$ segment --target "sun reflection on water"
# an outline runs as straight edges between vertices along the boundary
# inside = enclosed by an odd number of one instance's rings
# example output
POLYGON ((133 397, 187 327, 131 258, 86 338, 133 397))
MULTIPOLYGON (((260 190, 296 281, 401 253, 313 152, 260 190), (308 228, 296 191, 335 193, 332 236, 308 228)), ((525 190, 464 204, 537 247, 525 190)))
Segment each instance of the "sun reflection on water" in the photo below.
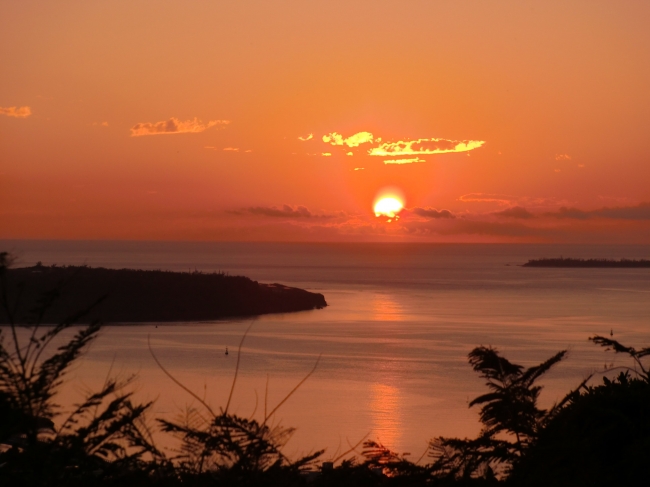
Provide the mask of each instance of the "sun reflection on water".
POLYGON ((401 397, 399 389, 390 385, 379 383, 374 383, 371 387, 371 401, 370 406, 373 428, 371 436, 388 448, 398 452, 401 445, 402 418, 401 417, 401 397))
POLYGON ((399 303, 388 294, 376 294, 373 299, 372 303, 373 317, 374 321, 398 321, 403 319, 403 309, 400 303, 399 303))

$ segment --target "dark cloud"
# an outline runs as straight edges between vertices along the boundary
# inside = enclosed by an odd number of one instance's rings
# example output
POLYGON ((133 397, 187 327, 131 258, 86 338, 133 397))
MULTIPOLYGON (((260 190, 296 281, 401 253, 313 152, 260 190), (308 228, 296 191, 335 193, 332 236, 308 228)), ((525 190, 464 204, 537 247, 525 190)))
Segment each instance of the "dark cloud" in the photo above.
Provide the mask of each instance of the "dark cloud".
POLYGON ((570 207, 562 207, 556 212, 546 213, 546 216, 563 219, 575 219, 584 220, 594 218, 601 218, 625 220, 650 220, 650 203, 646 202, 635 206, 619 207, 606 207, 599 209, 588 211, 570 207))
POLYGON ((456 235, 477 235, 513 237, 538 237, 543 233, 549 231, 527 226, 519 223, 506 223, 483 221, 469 220, 458 218, 457 219, 434 222, 434 221, 423 222, 405 221, 401 223, 408 234, 415 235, 443 235, 447 236, 456 235))
POLYGON ((646 202, 635 206, 627 207, 616 207, 610 208, 606 207, 600 210, 596 210, 598 215, 605 218, 637 220, 650 220, 650 203, 646 202))
POLYGON ((309 218, 319 219, 332 218, 338 215, 320 213, 316 214, 311 211, 306 207, 301 205, 294 206, 286 205, 286 204, 281 207, 272 206, 268 207, 261 206, 244 208, 240 211, 230 212, 237 214, 246 213, 258 216, 277 218, 304 219, 311 219, 309 218))
POLYGON ((452 214, 449 210, 444 209, 440 210, 433 208, 426 208, 416 207, 409 210, 411 212, 419 216, 432 219, 452 219, 456 217, 452 214))
POLYGON ((562 207, 556 212, 550 212, 545 215, 557 218, 562 218, 577 219, 584 220, 592 217, 593 215, 590 214, 590 212, 584 211, 576 208, 566 207, 562 207))
POLYGON ((502 211, 494 212, 493 215, 500 217, 522 219, 527 219, 534 218, 534 215, 524 208, 519 206, 515 206, 502 211))

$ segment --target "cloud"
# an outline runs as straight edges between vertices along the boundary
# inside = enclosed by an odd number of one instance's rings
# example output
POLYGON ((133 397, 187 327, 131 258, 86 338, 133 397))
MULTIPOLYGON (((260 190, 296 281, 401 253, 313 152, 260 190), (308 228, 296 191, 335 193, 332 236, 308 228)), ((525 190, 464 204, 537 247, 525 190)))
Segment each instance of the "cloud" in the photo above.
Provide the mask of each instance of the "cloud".
POLYGON ((556 154, 555 156, 555 160, 557 161, 570 160, 572 159, 570 155, 566 154, 556 154))
POLYGON ((400 159, 388 160, 384 160, 384 164, 409 164, 413 163, 426 162, 425 160, 418 158, 420 157, 416 157, 414 158, 400 159))
POLYGON ((502 211, 494 212, 493 215, 500 217, 522 219, 528 219, 536 217, 523 207, 519 206, 513 206, 515 207, 508 208, 502 211))
POLYGON ((211 127, 218 125, 220 126, 229 124, 230 120, 212 120, 204 123, 196 118, 192 120, 181 121, 174 117, 168 120, 154 123, 147 122, 134 125, 130 130, 133 137, 139 136, 167 134, 188 133, 197 133, 202 132, 211 127))
POLYGON ((301 205, 293 206, 285 204, 281 207, 271 206, 270 207, 262 206, 244 208, 243 210, 230 213, 241 214, 241 211, 258 216, 277 218, 302 219, 309 219, 313 218, 318 219, 332 218, 338 215, 321 213, 315 214, 306 207, 301 205))
POLYGON ((354 171, 364 170, 366 168, 361 167, 358 167, 354 168, 354 171))
POLYGON ((0 115, 5 115, 9 117, 24 118, 28 117, 32 114, 31 109, 29 106, 18 107, 14 106, 12 107, 0 107, 0 115))
POLYGON ((336 145, 340 146, 345 145, 349 147, 357 147, 361 144, 367 143, 371 143, 375 140, 373 134, 369 132, 360 132, 353 135, 349 137, 344 139, 342 135, 335 132, 329 134, 322 137, 323 142, 328 143, 332 145, 336 145))
POLYGON ((105 122, 93 122, 92 124, 93 126, 97 126, 108 127, 109 125, 107 121, 103 121, 105 122))
POLYGON ((506 195, 499 194, 481 193, 468 193, 470 194, 463 195, 458 198, 459 201, 466 202, 494 202, 503 205, 512 204, 513 197, 506 195))
POLYGON ((332 154, 328 152, 325 152, 321 154, 322 156, 326 157, 330 157, 332 154))
POLYGON ((546 216, 562 219, 573 219, 584 220, 594 218, 601 218, 623 220, 650 220, 650 202, 645 202, 635 206, 617 207, 604 207, 600 209, 586 211, 571 207, 562 207, 556 212, 546 213, 546 216))
POLYGON ((298 139, 302 141, 307 141, 313 139, 313 133, 311 133, 304 137, 299 136, 298 139))
POLYGON ((239 152, 240 149, 238 148, 230 147, 226 147, 222 149, 224 150, 223 151, 239 152))
POLYGON ((432 138, 428 139, 419 139, 408 141, 386 142, 377 147, 369 150, 369 155, 374 156, 404 156, 413 155, 436 154, 456 152, 466 152, 480 147, 486 142, 471 140, 457 141, 438 138, 432 138))
POLYGON ((427 208, 415 207, 408 210, 408 211, 417 215, 423 217, 431 219, 452 219, 456 216, 448 210, 444 209, 440 210, 433 208, 427 208))

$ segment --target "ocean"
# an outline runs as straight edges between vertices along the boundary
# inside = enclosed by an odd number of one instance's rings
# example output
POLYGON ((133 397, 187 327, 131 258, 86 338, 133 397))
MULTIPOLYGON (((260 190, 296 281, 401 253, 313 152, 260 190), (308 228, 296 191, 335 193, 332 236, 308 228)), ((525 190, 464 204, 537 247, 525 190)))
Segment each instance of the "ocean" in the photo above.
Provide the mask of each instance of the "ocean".
MULTIPOLYGON (((249 332, 241 348, 239 371, 229 411, 248 417, 261 418, 287 396, 316 365, 315 371, 288 399, 271 419, 274 424, 297 428, 284 450, 291 457, 326 448, 324 459, 334 459, 367 437, 417 461, 427 449, 428 441, 437 436, 471 437, 480 431, 477 408, 468 408, 469 401, 487 390, 467 362, 467 354, 477 345, 495 346, 509 360, 528 366, 538 364, 564 348, 569 350, 568 358, 542 378, 541 406, 549 407, 592 372, 597 382, 606 366, 632 365, 627 359, 594 346, 587 337, 613 333, 615 339, 636 347, 650 346, 650 271, 646 269, 552 269, 520 267, 527 259, 545 257, 608 258, 650 258, 650 246, 497 245, 445 244, 317 244, 75 241, 0 241, 0 248, 17 256, 16 266, 43 264, 83 264, 115 268, 163 269, 177 271, 222 271, 267 283, 275 282, 323 293, 329 305, 326 309, 211 322, 126 324, 106 326, 87 354, 78 361, 61 393, 60 403, 69 405, 103 382, 108 374, 126 377, 135 373, 136 400, 155 400, 152 417, 176 419, 200 404, 175 384, 156 366, 151 350, 170 373, 216 409, 226 405, 233 380, 240 342, 247 328, 249 332)), ((172 448, 174 444, 157 434, 164 447, 172 448)))

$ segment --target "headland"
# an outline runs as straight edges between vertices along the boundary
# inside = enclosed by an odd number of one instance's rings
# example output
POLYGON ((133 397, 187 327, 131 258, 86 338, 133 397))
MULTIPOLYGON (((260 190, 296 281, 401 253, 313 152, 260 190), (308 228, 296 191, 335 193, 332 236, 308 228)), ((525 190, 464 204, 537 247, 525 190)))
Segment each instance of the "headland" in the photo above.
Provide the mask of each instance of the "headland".
MULTIPOLYGON (((84 324, 96 320, 109 323, 200 321, 317 309, 327 306, 324 295, 280 284, 262 284, 242 276, 232 276, 224 273, 178 272, 147 270, 95 268, 84 266, 44 266, 39 264, 31 267, 7 269, 7 281, 13 285, 8 290, 10 297, 24 303, 35 303, 45 299, 50 301, 40 322, 46 323, 58 323, 68 319, 71 310, 78 311, 86 309, 100 298, 104 297, 77 321, 84 324)), ((18 323, 27 323, 35 321, 34 310, 22 309, 17 312, 13 319, 18 323)), ((0 323, 8 323, 8 318, 5 313, 0 313, 0 323)))
POLYGON ((522 267, 542 267, 565 268, 650 268, 650 260, 642 259, 638 260, 622 259, 618 260, 610 259, 587 259, 565 258, 562 257, 558 258, 550 258, 532 259, 525 263, 522 267))

